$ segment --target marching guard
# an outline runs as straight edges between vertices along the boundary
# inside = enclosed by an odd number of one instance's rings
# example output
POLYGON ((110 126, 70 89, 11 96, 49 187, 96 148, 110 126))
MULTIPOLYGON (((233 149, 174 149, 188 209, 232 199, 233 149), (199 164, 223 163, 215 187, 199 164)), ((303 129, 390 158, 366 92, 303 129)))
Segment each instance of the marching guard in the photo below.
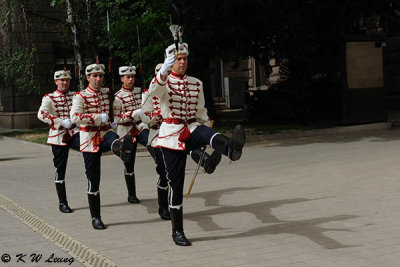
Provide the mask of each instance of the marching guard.
MULTIPOLYGON (((167 220, 171 219, 169 210, 168 209, 168 195, 169 189, 162 153, 160 148, 156 147, 157 139, 162 121, 160 102, 159 98, 156 96, 150 96, 149 90, 144 90, 141 98, 147 101, 143 103, 142 110, 142 120, 150 126, 150 130, 149 134, 148 143, 153 149, 156 166, 156 171, 159 176, 157 183, 157 191, 159 208, 158 209, 159 216, 163 219, 167 220)), ((219 163, 221 159, 221 153, 213 152, 211 156, 207 153, 204 153, 201 165, 205 170, 209 174, 213 173, 216 167, 219 163)), ((189 152, 193 160, 198 163, 201 157, 202 150, 196 149, 189 152)), ((155 69, 155 75, 158 72, 162 65, 163 64, 158 64, 155 69)), ((152 82, 154 84, 154 78, 152 82)))
POLYGON ((74 92, 69 91, 71 76, 70 72, 65 70, 59 70, 54 73, 54 78, 57 88, 54 92, 44 95, 37 115, 40 120, 48 124, 50 128, 47 144, 51 144, 53 156, 53 163, 56 170, 55 175, 55 186, 59 201, 59 210, 64 213, 70 213, 74 211, 69 207, 66 194, 65 177, 69 151, 69 147, 79 151, 79 129, 71 121, 69 113, 71 109, 74 92))
POLYGON ((182 207, 186 160, 186 151, 200 148, 209 145, 216 151, 227 156, 233 161, 239 160, 241 156, 246 137, 242 126, 238 125, 233 129, 233 133, 231 139, 217 132, 208 126, 210 122, 205 106, 202 82, 196 78, 186 75, 188 59, 188 45, 185 43, 174 43, 166 49, 166 58, 160 70, 152 82, 149 89, 151 96, 155 95, 159 98, 161 111, 162 121, 156 143, 156 147, 160 147, 162 153, 166 171, 167 180, 170 187, 170 193, 168 199, 172 224, 172 238, 176 245, 183 246, 187 246, 192 245, 185 236, 183 229, 183 211, 182 207), (168 70, 172 68, 171 72, 169 75, 168 70))
POLYGON ((118 135, 111 130, 109 114, 110 107, 109 98, 109 89, 102 87, 105 72, 105 68, 103 64, 92 64, 87 66, 85 72, 89 85, 85 90, 75 93, 73 100, 71 111, 71 119, 73 123, 80 125, 80 150, 83 156, 88 184, 87 194, 90 212, 92 219, 92 225, 94 229, 101 230, 106 228, 101 219, 100 212, 100 194, 99 190, 100 182, 100 163, 102 152, 106 152, 112 150, 116 155, 120 157, 125 164, 130 161, 134 145, 131 138, 124 138, 124 141, 119 140, 118 135))
POLYGON ((135 80, 136 68, 133 66, 121 66, 119 70, 120 79, 122 83, 122 88, 116 93, 113 105, 114 109, 114 120, 117 124, 117 133, 121 139, 127 136, 132 136, 134 143, 134 147, 130 162, 125 164, 125 180, 128 192, 128 202, 133 203, 140 203, 140 200, 136 196, 135 173, 135 159, 137 147, 137 142, 146 147, 147 147, 147 143, 149 134, 149 130, 146 124, 141 121, 141 88, 134 86, 135 80))

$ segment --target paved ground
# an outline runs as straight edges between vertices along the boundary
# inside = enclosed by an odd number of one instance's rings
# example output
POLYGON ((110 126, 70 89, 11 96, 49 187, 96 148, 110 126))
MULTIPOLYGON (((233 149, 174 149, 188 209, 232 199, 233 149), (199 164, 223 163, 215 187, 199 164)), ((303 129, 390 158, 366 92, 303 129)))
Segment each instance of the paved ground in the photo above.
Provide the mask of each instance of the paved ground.
MULTIPOLYGON (((101 189, 103 221, 109 226, 106 231, 94 231, 91 226, 86 194, 86 183, 82 159, 79 153, 71 153, 67 173, 67 189, 70 205, 76 211, 71 214, 62 214, 58 211, 53 180, 53 170, 49 147, 38 145, 29 145, 6 138, 0 139, 0 195, 39 217, 119 266, 380 266, 398 266, 400 259, 400 130, 372 130, 367 131, 262 141, 245 145, 243 158, 238 162, 230 163, 225 157, 214 175, 201 174, 197 177, 192 196, 184 202, 184 223, 186 235, 194 245, 190 247, 178 247, 172 243, 170 222, 160 220, 156 212, 156 175, 153 162, 145 152, 141 152, 137 160, 137 185, 142 204, 127 204, 126 199, 127 195, 122 175, 122 163, 112 155, 103 157, 101 189)), ((14 215, 3 208, 0 212, 0 255, 9 254, 12 260, 6 264, 0 261, 0 266, 24 266, 22 262, 17 263, 17 254, 26 254, 27 266, 55 266, 44 261, 53 255, 61 259, 68 259, 71 255, 23 223, 14 215), (32 253, 40 254, 44 257, 37 263, 30 263, 32 253)), ((189 184, 195 166, 188 161, 186 189, 189 184)), ((73 264, 59 262, 56 266, 83 266, 76 260, 73 264)))

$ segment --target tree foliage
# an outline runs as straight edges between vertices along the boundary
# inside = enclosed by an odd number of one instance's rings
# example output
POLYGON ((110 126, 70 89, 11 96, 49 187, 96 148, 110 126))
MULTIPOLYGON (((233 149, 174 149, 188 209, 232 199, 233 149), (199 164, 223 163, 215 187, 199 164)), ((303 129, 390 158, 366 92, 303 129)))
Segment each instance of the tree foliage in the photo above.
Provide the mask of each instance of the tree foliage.
POLYGON ((27 4, 25 0, 7 0, 3 2, 3 8, 0 12, 0 18, 2 22, 1 28, 8 37, 8 39, 4 38, 3 42, 3 46, 0 52, 0 84, 7 89, 11 89, 13 95, 22 94, 28 94, 37 93, 39 87, 34 75, 34 70, 37 59, 37 52, 28 32, 24 32, 22 29, 28 30, 30 26, 28 17, 26 13, 27 4))
MULTIPOLYGON (((204 71, 204 63, 214 59, 234 60, 242 56, 288 57, 294 65, 312 61, 318 62, 321 57, 332 57, 344 35, 363 32, 362 17, 367 18, 373 14, 379 15, 382 19, 381 24, 385 31, 387 26, 383 20, 392 8, 391 1, 367 0, 341 0, 337 1, 319 0, 302 0, 298 1, 284 0, 222 0, 218 1, 204 0, 182 0, 175 3, 181 12, 181 20, 184 30, 184 41, 189 43, 191 64, 195 65, 195 71, 204 71)), ((173 41, 168 28, 171 19, 177 22, 169 1, 155 0, 148 1, 144 0, 131 1, 125 0, 86 0, 90 3, 92 23, 87 21, 85 1, 74 1, 78 10, 78 20, 81 31, 80 36, 83 47, 90 59, 91 46, 96 45, 103 59, 107 58, 107 53, 106 10, 110 13, 113 52, 118 63, 127 64, 131 61, 137 66, 140 62, 138 46, 137 28, 139 29, 140 37, 142 64, 145 66, 146 76, 151 74, 155 65, 163 60, 163 50, 173 41), (93 33, 93 39, 90 41, 87 26, 93 33)), ((305 71, 304 65, 297 70, 305 71)))
POLYGON ((34 69, 37 58, 36 49, 34 48, 31 49, 17 46, 11 51, 4 50, 0 52, 0 66, 1 80, 4 86, 11 86, 16 89, 15 93, 19 94, 26 93, 30 94, 35 93, 40 89, 35 79, 34 74, 34 69))
MULTIPOLYGON (((351 34, 368 34, 399 33, 399 22, 399 0, 340 0, 336 1, 320 0, 201 0, 182 0, 174 2, 181 13, 181 23, 184 29, 183 40, 189 44, 190 55, 188 72, 200 78, 206 83, 209 76, 209 63, 214 60, 235 61, 242 57, 251 56, 265 65, 271 57, 288 60, 291 75, 289 80, 283 87, 281 93, 273 95, 289 109, 293 109, 287 113, 300 114, 299 110, 304 110, 304 114, 309 114, 306 108, 311 100, 313 84, 324 82, 339 83, 342 77, 341 50, 345 36, 351 34)), ((83 51, 86 51, 86 58, 94 58, 91 47, 96 47, 102 62, 106 62, 108 55, 107 49, 108 45, 106 28, 106 10, 110 12, 112 44, 114 56, 114 66, 124 65, 130 62, 137 66, 142 63, 147 85, 153 75, 155 65, 163 61, 164 49, 173 42, 168 28, 171 19, 176 24, 176 18, 169 1, 157 0, 138 0, 134 1, 124 0, 86 0, 91 6, 92 13, 90 17, 92 21, 86 21, 84 1, 75 1, 76 5, 81 5, 79 21, 83 26, 80 33, 83 51), (139 29, 141 54, 139 50, 137 29, 139 29)))

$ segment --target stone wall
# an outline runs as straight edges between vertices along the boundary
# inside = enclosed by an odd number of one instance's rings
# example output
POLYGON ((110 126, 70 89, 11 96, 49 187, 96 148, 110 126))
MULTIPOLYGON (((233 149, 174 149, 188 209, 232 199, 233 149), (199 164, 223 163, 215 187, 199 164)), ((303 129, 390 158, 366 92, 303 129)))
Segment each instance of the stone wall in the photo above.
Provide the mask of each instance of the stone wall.
POLYGON ((383 60, 382 47, 375 47, 376 42, 372 41, 373 42, 346 42, 346 60, 347 82, 349 88, 384 88, 383 77, 383 60))
MULTIPOLYGON (((9 44, 10 36, 13 38, 13 42, 16 46, 25 47, 35 47, 37 55, 37 60, 34 71, 34 75, 39 87, 39 91, 29 95, 23 92, 22 88, 16 89, 13 94, 10 87, 0 84, 0 108, 2 119, 0 119, 0 127, 18 127, 27 128, 34 127, 40 124, 34 121, 38 119, 30 113, 36 113, 39 107, 42 95, 55 89, 53 74, 55 70, 55 51, 54 47, 63 43, 62 35, 64 30, 65 12, 62 8, 51 7, 49 0, 25 0, 21 6, 13 9, 12 18, 12 25, 13 30, 12 35, 8 33, 6 28, 0 27, 0 44, 2 48, 9 44), (13 116, 8 113, 12 111, 13 103, 13 97, 14 95, 15 111, 19 116, 13 116), (22 119, 23 115, 27 118, 22 119), (10 122, 17 119, 18 121, 10 122)), ((2 14, 8 11, 7 0, 0 0, 0 8, 2 14)))
POLYGON ((239 60, 237 61, 239 62, 224 62, 224 77, 233 78, 243 78, 248 79, 248 86, 251 87, 255 87, 256 85, 255 61, 254 58, 249 57, 239 60))

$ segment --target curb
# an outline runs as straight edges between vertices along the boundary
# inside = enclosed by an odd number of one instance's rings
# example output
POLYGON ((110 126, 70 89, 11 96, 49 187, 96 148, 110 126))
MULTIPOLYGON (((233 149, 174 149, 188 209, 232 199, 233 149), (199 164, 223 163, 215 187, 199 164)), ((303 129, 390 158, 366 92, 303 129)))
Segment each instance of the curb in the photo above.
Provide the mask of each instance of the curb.
MULTIPOLYGON (((390 124, 387 122, 382 122, 380 123, 375 123, 359 125, 347 126, 341 126, 330 128, 307 130, 296 130, 288 131, 281 133, 277 133, 261 135, 246 135, 247 142, 256 142, 269 140, 280 139, 296 138, 313 136, 322 135, 337 134, 364 131, 377 130, 390 129, 390 124)), ((4 136, 0 136, 0 139, 4 139, 26 144, 39 146, 44 147, 48 147, 48 145, 40 144, 35 143, 14 138, 4 136)), ((137 152, 144 152, 148 150, 143 147, 138 147, 137 152)), ((107 152, 102 155, 107 155, 112 154, 112 152, 107 152)), ((81 152, 71 150, 71 152, 79 153, 81 152)), ((223 133, 230 138, 231 134, 227 134, 223 133)))
POLYGON ((343 126, 330 128, 309 130, 298 130, 290 132, 272 134, 260 135, 251 135, 247 136, 247 142, 256 142, 268 140, 281 139, 296 138, 313 136, 322 135, 336 134, 363 131, 377 130, 390 129, 390 127, 386 121, 382 123, 375 123, 362 125, 348 126, 343 126))

